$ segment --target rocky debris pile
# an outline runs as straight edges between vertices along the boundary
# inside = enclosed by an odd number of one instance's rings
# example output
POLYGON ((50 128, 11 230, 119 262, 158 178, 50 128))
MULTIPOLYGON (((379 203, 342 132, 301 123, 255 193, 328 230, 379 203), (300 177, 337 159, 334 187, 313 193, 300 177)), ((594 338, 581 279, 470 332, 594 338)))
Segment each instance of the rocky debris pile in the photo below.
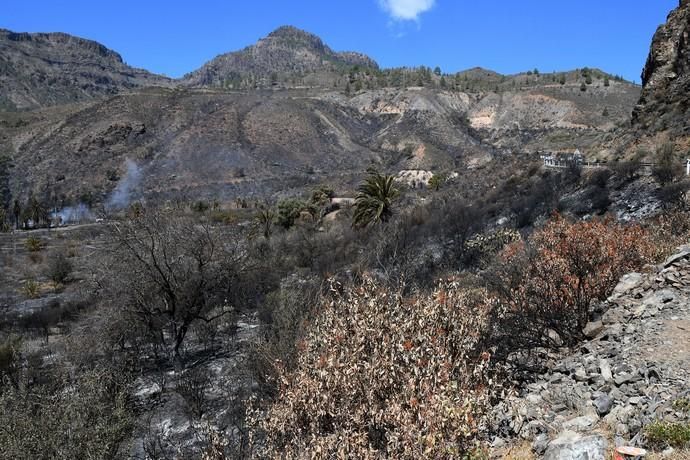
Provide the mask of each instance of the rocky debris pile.
POLYGON ((612 436, 616 444, 634 445, 644 443, 642 428, 653 421, 660 420, 672 422, 690 420, 690 411, 684 410, 679 402, 690 401, 690 246, 685 246, 659 266, 646 273, 632 273, 623 277, 608 300, 600 304, 594 320, 588 324, 584 332, 588 339, 576 349, 567 350, 558 356, 553 356, 549 370, 524 387, 521 394, 502 403, 495 408, 495 429, 498 436, 493 444, 503 444, 504 439, 516 437, 531 441, 535 452, 550 459, 571 458, 605 458, 590 453, 602 451, 606 437, 602 433, 612 436), (573 449, 579 452, 590 452, 589 457, 574 456, 573 449))

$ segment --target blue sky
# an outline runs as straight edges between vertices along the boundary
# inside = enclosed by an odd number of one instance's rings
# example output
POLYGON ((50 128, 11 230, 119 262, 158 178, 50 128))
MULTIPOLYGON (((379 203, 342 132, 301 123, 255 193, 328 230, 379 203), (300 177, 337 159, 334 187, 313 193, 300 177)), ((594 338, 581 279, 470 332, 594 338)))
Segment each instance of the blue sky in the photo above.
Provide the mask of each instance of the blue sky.
POLYGON ((589 66, 600 68, 638 82, 654 31, 664 20, 669 11, 677 6, 679 0, 581 0, 570 2, 550 0, 270 0, 198 0, 194 1, 122 0, 116 1, 70 0, 15 1, 5 0, 0 12, 0 27, 18 31, 61 31, 96 40, 119 52, 128 64, 176 77, 195 69, 218 54, 245 47, 281 25, 291 24, 317 34, 334 49, 360 51, 370 55, 384 67, 424 65, 432 67, 438 65, 448 73, 476 66, 486 67, 503 73, 514 73, 536 68, 544 72, 589 66))

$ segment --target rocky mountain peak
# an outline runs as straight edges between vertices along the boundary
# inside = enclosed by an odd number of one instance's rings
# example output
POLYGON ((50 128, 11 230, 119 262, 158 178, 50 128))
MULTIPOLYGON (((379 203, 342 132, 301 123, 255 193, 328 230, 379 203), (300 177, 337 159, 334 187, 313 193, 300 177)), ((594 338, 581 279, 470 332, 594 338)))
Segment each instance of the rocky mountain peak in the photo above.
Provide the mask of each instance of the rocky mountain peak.
POLYGON ((343 68, 355 66, 374 68, 378 68, 377 63, 366 55, 354 52, 335 52, 317 36, 293 26, 281 26, 256 43, 238 51, 221 54, 197 70, 185 76, 186 82, 193 86, 218 86, 247 87, 270 79, 291 80, 315 76, 314 81, 330 87, 330 79, 326 76, 343 68))
POLYGON ((266 38, 262 39, 259 43, 270 41, 277 42, 283 45, 287 45, 297 48, 304 48, 314 50, 320 52, 324 52, 326 47, 321 39, 317 36, 293 26, 281 26, 269 34, 266 38))

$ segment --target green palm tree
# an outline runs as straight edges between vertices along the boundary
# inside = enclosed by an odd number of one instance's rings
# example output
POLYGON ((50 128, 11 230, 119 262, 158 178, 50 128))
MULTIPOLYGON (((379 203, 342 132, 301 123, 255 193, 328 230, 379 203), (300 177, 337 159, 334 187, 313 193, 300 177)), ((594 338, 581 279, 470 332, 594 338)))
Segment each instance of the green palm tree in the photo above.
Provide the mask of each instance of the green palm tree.
POLYGON ((266 206, 262 206, 258 213, 256 217, 256 222, 258 227, 262 232, 266 240, 270 239, 272 233, 272 229, 276 218, 275 212, 270 207, 266 206))
POLYGON ((368 176, 358 189, 354 207, 353 222, 353 227, 362 228, 374 224, 387 221, 392 214, 392 206, 393 200, 399 196, 399 190, 394 187, 394 177, 381 174, 377 171, 369 169, 368 176))
POLYGON ((35 227, 40 227, 43 223, 48 223, 49 219, 49 212, 41 202, 33 195, 31 195, 28 200, 27 204, 24 210, 25 212, 24 221, 32 220, 35 227))

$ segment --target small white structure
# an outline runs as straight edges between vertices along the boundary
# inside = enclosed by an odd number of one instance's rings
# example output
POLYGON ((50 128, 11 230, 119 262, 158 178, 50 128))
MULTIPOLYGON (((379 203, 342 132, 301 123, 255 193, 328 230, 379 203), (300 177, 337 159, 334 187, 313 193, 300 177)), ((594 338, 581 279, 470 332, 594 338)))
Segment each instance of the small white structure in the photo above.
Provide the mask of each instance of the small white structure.
POLYGON ((580 151, 579 149, 576 149, 572 156, 569 160, 574 162, 579 165, 582 165, 584 162, 584 156, 580 151))
POLYGON ((686 176, 690 176, 690 159, 687 159, 686 162, 686 176))
POLYGON ((544 167, 557 168, 565 168, 571 165, 584 166, 586 165, 585 157, 577 148, 574 153, 550 153, 541 155, 544 167))
POLYGON ((550 154, 546 155, 541 155, 542 160, 545 167, 555 167, 556 165, 556 160, 554 156, 550 154))

